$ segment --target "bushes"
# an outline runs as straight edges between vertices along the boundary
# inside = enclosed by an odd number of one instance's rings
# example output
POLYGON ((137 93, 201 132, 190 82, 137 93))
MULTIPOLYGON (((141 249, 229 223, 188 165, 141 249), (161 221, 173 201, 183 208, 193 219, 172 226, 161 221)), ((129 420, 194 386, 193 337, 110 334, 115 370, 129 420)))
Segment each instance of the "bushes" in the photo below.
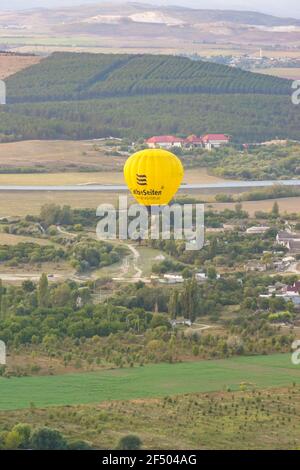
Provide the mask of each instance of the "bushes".
POLYGON ((79 440, 68 442, 61 432, 47 427, 38 428, 33 431, 29 424, 18 423, 9 431, 0 433, 0 449, 14 450, 19 449, 42 450, 88 450, 92 448, 87 442, 79 440))
POLYGON ((65 439, 59 431, 49 428, 45 427, 36 430, 33 433, 30 440, 30 445, 32 449, 37 450, 66 450, 68 447, 67 441, 65 439))
POLYGON ((41 245, 33 243, 19 243, 16 245, 0 245, 0 262, 9 262, 10 265, 15 265, 27 263, 36 263, 54 261, 58 261, 66 259, 66 255, 63 249, 59 248, 58 249, 52 245, 41 245))
POLYGON ((115 247, 109 243, 93 241, 84 241, 76 244, 71 253, 71 255, 73 258, 73 266, 80 272, 89 271, 87 270, 95 269, 110 265, 118 262, 121 258, 126 252, 126 249, 123 247, 115 247))
POLYGON ((123 437, 122 437, 119 442, 117 448, 119 450, 137 450, 141 449, 142 443, 141 439, 138 436, 134 435, 128 435, 123 437))

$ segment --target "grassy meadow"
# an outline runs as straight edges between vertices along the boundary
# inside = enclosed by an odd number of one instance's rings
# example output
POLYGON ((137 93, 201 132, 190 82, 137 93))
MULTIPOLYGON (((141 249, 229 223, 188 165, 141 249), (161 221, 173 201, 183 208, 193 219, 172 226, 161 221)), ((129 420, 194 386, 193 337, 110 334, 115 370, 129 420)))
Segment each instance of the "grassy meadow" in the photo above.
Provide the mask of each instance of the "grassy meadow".
POLYGON ((128 400, 163 397, 169 395, 230 390, 239 390, 244 383, 246 388, 263 388, 288 386, 293 383, 300 384, 300 368, 292 364, 290 355, 278 354, 269 356, 240 357, 223 360, 210 360, 195 362, 172 364, 158 364, 126 369, 118 369, 96 372, 69 374, 61 376, 52 376, 0 379, 1 394, 0 401, 0 410, 9 410, 29 408, 31 406, 41 407, 60 405, 75 405, 117 400, 128 400))

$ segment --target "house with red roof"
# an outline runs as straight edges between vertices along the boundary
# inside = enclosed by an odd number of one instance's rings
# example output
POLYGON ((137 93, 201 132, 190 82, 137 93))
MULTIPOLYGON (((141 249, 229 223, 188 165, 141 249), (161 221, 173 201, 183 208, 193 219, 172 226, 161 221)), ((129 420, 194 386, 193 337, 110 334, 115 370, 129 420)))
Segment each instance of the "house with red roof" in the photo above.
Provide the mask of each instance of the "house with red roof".
POLYGON ((202 137, 197 137, 199 136, 193 134, 189 136, 185 139, 185 145, 191 148, 199 147, 203 147, 204 146, 203 142, 202 137))
POLYGON ((184 139, 171 135, 154 136, 146 140, 145 142, 149 148, 161 148, 170 149, 174 147, 178 147, 182 148, 184 146, 191 148, 199 147, 204 148, 210 150, 213 148, 218 148, 229 143, 230 137, 224 134, 207 134, 202 137, 193 134, 184 139))
POLYGON ((286 291, 287 293, 294 294, 300 294, 300 281, 296 281, 292 286, 287 286, 286 291))
POLYGON ((209 150, 213 148, 218 148, 220 147, 228 144, 230 140, 230 136, 223 134, 207 134, 201 137, 205 148, 209 150))
POLYGON ((162 148, 169 149, 173 147, 179 147, 181 148, 184 144, 186 139, 182 139, 175 136, 169 135, 164 135, 162 136, 154 136, 150 138, 145 141, 149 148, 162 148))

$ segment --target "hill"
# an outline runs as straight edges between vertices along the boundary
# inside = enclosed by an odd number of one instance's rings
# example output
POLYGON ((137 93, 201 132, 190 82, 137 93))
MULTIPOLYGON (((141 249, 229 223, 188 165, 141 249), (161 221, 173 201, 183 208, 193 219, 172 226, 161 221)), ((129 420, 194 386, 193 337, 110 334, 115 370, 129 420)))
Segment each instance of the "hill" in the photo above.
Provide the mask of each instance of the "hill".
POLYGON ((55 53, 34 67, 29 68, 11 78, 7 81, 8 103, 23 102, 72 100, 98 98, 109 96, 153 95, 160 93, 186 93, 193 94, 200 93, 223 94, 251 94, 255 93, 271 95, 280 95, 289 94, 291 89, 291 82, 280 78, 248 72, 217 64, 201 61, 193 61, 187 58, 161 55, 84 54, 64 53, 55 53))
POLYGON ((299 119, 297 107, 291 104, 291 82, 280 78, 246 72, 236 68, 178 57, 161 55, 84 54, 68 53, 56 53, 41 62, 14 75, 7 80, 7 99, 9 106, 1 109, 0 132, 3 140, 38 139, 76 139, 104 137, 110 135, 133 138, 145 137, 152 134, 173 133, 179 134, 215 132, 224 132, 232 135, 234 141, 243 142, 260 141, 277 137, 298 139, 299 119))
POLYGON ((16 34, 21 45, 23 35, 34 34, 39 36, 37 40, 41 39, 40 34, 54 35, 57 37, 69 34, 96 35, 107 40, 121 37, 125 39, 132 38, 141 40, 147 38, 158 38, 161 44, 167 40, 174 39, 191 41, 205 41, 222 43, 249 44, 286 44, 293 41, 299 33, 300 21, 292 18, 280 18, 269 15, 248 11, 243 12, 239 11, 194 9, 174 6, 158 6, 131 2, 118 4, 110 2, 103 3, 51 9, 40 8, 31 10, 17 11, 0 11, 0 30, 4 29, 4 34, 11 33, 16 34))

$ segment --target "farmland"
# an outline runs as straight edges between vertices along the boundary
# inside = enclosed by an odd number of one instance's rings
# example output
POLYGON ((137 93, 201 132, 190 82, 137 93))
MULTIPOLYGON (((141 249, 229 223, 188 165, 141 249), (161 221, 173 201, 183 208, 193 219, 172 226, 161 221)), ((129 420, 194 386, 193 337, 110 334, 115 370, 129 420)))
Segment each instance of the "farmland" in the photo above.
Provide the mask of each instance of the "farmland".
POLYGON ((4 54, 0 54, 0 81, 24 69, 40 62, 41 58, 37 56, 14 55, 4 54))
POLYGON ((121 171, 125 160, 123 155, 111 155, 111 149, 103 144, 95 141, 62 141, 58 140, 44 141, 32 141, 5 143, 0 143, 0 164, 2 173, 21 173, 68 172, 82 172, 86 171, 90 172, 105 171, 121 171))
POLYGON ((290 355, 274 355, 237 358, 228 360, 196 362, 173 364, 148 365, 144 367, 90 373, 72 374, 61 376, 15 378, 8 379, 0 379, 1 389, 1 397, 0 408, 9 410, 27 408, 33 403, 38 407, 78 404, 97 403, 109 400, 124 400, 150 398, 187 393, 206 392, 230 389, 238 390, 242 382, 248 383, 250 387, 261 388, 286 386, 294 382, 300 384, 300 369, 291 364, 290 355))

